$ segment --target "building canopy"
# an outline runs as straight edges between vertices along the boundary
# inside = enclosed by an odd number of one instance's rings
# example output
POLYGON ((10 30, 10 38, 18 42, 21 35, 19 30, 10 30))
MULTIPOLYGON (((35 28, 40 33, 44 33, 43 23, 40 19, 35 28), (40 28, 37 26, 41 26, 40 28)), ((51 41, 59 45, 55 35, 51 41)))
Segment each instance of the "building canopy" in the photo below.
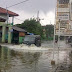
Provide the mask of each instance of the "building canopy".
POLYGON ((8 12, 9 16, 10 17, 15 16, 19 16, 19 15, 11 11, 7 10, 4 8, 0 7, 0 14, 7 15, 8 12))
POLYGON ((23 29, 16 26, 12 26, 12 30, 13 29, 19 32, 27 32, 27 31, 23 29))

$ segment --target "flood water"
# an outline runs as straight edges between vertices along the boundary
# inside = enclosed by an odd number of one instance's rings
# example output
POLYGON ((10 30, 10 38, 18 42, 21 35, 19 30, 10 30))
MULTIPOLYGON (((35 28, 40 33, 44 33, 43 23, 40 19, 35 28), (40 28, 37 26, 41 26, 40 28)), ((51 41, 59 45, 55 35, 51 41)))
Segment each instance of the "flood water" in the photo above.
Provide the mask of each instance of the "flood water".
MULTIPOLYGON (((19 51, 14 49, 15 50, 5 47, 0 47, 0 72, 72 72, 72 60, 71 47, 66 44, 63 42, 64 43, 60 42, 62 43, 60 48, 58 49, 59 48, 55 48, 54 55, 54 59, 56 64, 54 65, 55 66, 51 65, 51 61, 53 58, 53 49, 51 48, 52 46, 53 45, 49 42, 50 43, 46 42, 45 43, 41 45, 44 46, 42 47, 49 48, 49 50, 39 51, 25 51, 27 52, 23 51, 19 51), (47 43, 49 44, 46 44, 47 43)), ((57 44, 56 45, 57 47, 57 44)))

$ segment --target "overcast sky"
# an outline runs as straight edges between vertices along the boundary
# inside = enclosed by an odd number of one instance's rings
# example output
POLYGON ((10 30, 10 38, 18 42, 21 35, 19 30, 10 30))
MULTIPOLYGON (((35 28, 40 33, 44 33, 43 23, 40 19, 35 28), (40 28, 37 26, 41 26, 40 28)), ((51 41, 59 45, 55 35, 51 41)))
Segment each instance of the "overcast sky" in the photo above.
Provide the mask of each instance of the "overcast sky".
MULTIPOLYGON (((34 18, 32 17, 36 18, 37 17, 37 13, 39 10, 39 15, 40 19, 45 19, 40 21, 42 24, 43 25, 50 24, 50 21, 53 25, 54 23, 55 14, 56 0, 30 0, 26 2, 13 7, 7 8, 10 10, 14 12, 19 14, 19 16, 15 18, 22 19, 20 20, 15 19, 15 23, 22 23, 25 19, 34 18), (22 20, 23 20, 23 21, 22 22, 22 20)), ((6 8, 6 6, 10 6, 14 4, 18 3, 22 1, 25 1, 23 0, 0 0, 0 6, 4 8, 6 8)))

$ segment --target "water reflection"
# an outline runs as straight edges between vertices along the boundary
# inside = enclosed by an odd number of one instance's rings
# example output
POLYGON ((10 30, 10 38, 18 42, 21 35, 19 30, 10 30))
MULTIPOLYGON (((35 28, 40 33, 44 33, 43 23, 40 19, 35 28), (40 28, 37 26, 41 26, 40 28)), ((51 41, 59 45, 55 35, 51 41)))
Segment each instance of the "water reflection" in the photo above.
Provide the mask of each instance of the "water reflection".
POLYGON ((13 71, 17 72, 21 72, 19 71, 26 72, 34 72, 38 69, 37 68, 38 61, 42 53, 38 52, 33 53, 27 52, 26 53, 14 51, 15 50, 11 50, 5 47, 1 47, 3 48, 0 48, 0 72, 15 72, 13 71), (17 71, 17 69, 18 69, 18 70, 17 71))
POLYGON ((70 62, 69 69, 68 67, 69 72, 72 72, 72 50, 69 54, 70 62))
MULTIPOLYGON (((65 69, 63 68, 67 69, 68 72, 72 72, 72 52, 69 56, 68 53, 68 51, 66 50, 61 51, 63 50, 59 50, 59 53, 57 49, 54 53, 55 54, 54 57, 55 55, 56 66, 50 66, 52 65, 50 64, 53 57, 53 51, 52 53, 53 50, 38 52, 20 52, 13 50, 10 49, 5 47, 1 47, 0 50, 0 72, 54 72, 54 67, 56 67, 58 64, 58 69, 65 69), (66 67, 67 66, 69 67, 66 67)), ((64 72, 64 71, 65 70, 61 71, 64 72)), ((57 70, 55 71, 57 72, 57 70)))
POLYGON ((15 62, 16 59, 20 61, 24 67, 25 69, 25 67, 27 68, 31 68, 35 65, 34 64, 36 65, 38 62, 38 60, 41 55, 42 54, 38 52, 32 53, 28 52, 24 53, 20 52, 17 52, 13 50, 12 49, 11 54, 12 58, 11 56, 12 60, 14 60, 15 62))
POLYGON ((3 47, 1 48, 0 49, 0 71, 4 72, 9 69, 11 68, 10 57, 10 53, 9 49, 3 47))

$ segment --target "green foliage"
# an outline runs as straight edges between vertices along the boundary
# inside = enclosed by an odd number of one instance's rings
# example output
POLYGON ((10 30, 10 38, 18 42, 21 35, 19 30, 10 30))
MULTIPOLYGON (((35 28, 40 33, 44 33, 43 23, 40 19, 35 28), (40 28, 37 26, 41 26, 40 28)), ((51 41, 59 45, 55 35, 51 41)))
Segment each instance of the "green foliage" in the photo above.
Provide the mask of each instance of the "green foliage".
POLYGON ((25 20, 22 24, 17 24, 17 26, 26 30, 27 30, 27 32, 33 33, 37 35, 40 35, 42 39, 47 40, 53 40, 54 27, 54 25, 51 25, 41 26, 40 22, 39 22, 34 19, 29 19, 25 20))
POLYGON ((28 19, 26 20, 21 24, 17 24, 17 26, 26 30, 31 33, 33 33, 37 35, 41 35, 42 37, 43 34, 42 27, 40 23, 41 22, 39 22, 34 19, 29 19, 31 20, 28 19))
POLYGON ((53 40, 54 30, 54 25, 47 25, 42 27, 44 28, 42 29, 45 29, 44 33, 45 31, 44 35, 45 33, 45 38, 49 40, 53 40))

